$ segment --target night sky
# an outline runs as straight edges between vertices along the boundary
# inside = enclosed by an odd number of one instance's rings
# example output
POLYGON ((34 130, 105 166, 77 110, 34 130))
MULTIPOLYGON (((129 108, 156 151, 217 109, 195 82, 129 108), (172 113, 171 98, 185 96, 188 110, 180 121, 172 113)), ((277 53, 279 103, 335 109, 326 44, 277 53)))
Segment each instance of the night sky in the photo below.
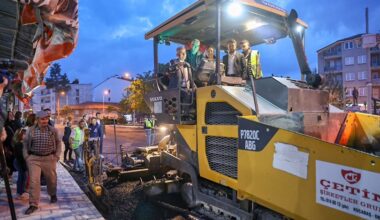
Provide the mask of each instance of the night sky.
MULTIPOLYGON (((129 72, 133 75, 153 69, 153 57, 152 40, 144 40, 144 34, 194 2, 194 0, 100 0, 79 0, 79 19, 80 25, 78 45, 74 52, 68 58, 58 61, 62 66, 62 71, 67 72, 71 80, 78 78, 81 83, 92 83, 94 86, 109 76, 129 72)), ((306 52, 311 69, 317 68, 317 50, 337 40, 357 34, 365 32, 365 7, 369 7, 369 27, 370 33, 380 33, 380 0, 272 0, 271 2, 289 11, 293 8, 297 10, 299 17, 309 25, 306 34, 306 52)), ((260 50, 264 75, 276 75, 289 76, 299 80, 300 75, 290 38, 285 38, 272 45, 266 45, 255 48, 260 50)), ((119 101, 128 82, 115 79, 111 79, 94 90, 95 101, 101 101, 103 89, 111 89, 111 101, 119 101)), ((166 63, 175 56, 175 46, 160 46, 159 62, 166 63)))

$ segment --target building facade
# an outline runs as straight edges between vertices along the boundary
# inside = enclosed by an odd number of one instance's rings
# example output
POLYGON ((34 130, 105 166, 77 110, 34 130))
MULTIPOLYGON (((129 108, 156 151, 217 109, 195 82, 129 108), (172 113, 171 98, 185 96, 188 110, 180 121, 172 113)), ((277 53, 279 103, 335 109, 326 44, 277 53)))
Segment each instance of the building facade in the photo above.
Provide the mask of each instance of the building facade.
POLYGON ((90 117, 95 117, 97 112, 101 113, 103 118, 108 119, 117 119, 121 117, 119 113, 120 109, 120 104, 118 103, 106 102, 87 102, 83 103, 74 105, 70 105, 70 112, 66 113, 64 109, 62 107, 61 110, 62 116, 65 117, 71 116, 72 117, 74 122, 78 122, 82 117, 83 115, 87 115, 90 117))
POLYGON ((91 102, 93 99, 92 88, 92 84, 70 84, 71 89, 67 92, 59 93, 59 99, 56 103, 56 93, 51 89, 47 89, 46 86, 41 86, 33 91, 33 96, 31 104, 34 112, 36 112, 49 107, 54 115, 57 111, 57 108, 61 108, 67 105, 75 105, 80 104, 86 102, 91 102))
POLYGON ((358 102, 362 109, 370 111, 372 110, 372 98, 380 98, 380 34, 359 34, 339 40, 317 51, 318 55, 318 72, 323 75, 329 80, 331 84, 340 84, 343 91, 344 99, 352 99, 352 92, 355 87, 359 93, 358 102))

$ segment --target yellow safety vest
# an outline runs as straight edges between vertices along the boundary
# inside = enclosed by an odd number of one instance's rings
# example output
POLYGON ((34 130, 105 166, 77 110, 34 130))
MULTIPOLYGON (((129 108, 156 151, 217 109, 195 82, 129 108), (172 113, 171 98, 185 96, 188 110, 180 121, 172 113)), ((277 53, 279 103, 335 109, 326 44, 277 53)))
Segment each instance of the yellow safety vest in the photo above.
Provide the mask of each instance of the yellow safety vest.
POLYGON ((258 50, 252 50, 251 53, 250 57, 251 65, 251 72, 254 79, 258 79, 262 77, 263 77, 263 75, 261 67, 260 58, 260 54, 258 50))
POLYGON ((145 122, 145 127, 148 128, 153 128, 154 126, 154 120, 152 120, 146 119, 145 122))

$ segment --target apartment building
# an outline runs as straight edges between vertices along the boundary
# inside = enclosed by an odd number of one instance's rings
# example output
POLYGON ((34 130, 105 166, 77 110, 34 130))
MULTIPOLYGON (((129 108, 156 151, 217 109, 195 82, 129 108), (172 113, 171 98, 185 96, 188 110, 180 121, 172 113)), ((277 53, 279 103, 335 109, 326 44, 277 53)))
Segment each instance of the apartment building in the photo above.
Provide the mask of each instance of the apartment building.
POLYGON ((36 112, 46 108, 50 108, 53 114, 57 112, 58 104, 59 104, 61 108, 66 105, 75 105, 80 104, 86 102, 91 102, 93 99, 92 88, 92 84, 70 84, 71 89, 67 92, 63 93, 63 92, 58 95, 59 100, 57 103, 56 101, 56 93, 51 89, 47 89, 46 86, 41 86, 33 91, 33 97, 31 103, 33 111, 36 112))
POLYGON ((326 77, 333 84, 335 83, 340 84, 346 98, 352 98, 352 92, 355 86, 358 89, 359 93, 358 103, 364 111, 365 106, 367 106, 367 110, 372 110, 372 97, 376 98, 380 98, 380 34, 359 34, 347 38, 341 39, 322 48, 317 51, 318 55, 318 72, 326 77))

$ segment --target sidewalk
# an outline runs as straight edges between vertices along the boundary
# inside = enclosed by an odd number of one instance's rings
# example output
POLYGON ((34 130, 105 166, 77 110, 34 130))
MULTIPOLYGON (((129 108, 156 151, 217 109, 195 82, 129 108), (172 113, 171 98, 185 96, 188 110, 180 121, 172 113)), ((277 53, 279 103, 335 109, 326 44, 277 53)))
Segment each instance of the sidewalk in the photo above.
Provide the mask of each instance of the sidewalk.
MULTIPOLYGON (((92 203, 84 192, 83 192, 75 181, 65 168, 59 163, 57 165, 58 189, 57 196, 59 201, 55 204, 50 204, 50 198, 47 192, 46 186, 41 186, 41 199, 38 212, 37 211, 31 215, 24 215, 24 211, 29 207, 28 200, 15 200, 16 190, 17 172, 13 176, 13 184, 11 185, 16 212, 17 219, 26 219, 30 220, 39 219, 62 219, 66 220, 93 219, 104 219, 102 216, 92 203)), ((4 183, 0 183, 0 220, 11 219, 4 183)))

